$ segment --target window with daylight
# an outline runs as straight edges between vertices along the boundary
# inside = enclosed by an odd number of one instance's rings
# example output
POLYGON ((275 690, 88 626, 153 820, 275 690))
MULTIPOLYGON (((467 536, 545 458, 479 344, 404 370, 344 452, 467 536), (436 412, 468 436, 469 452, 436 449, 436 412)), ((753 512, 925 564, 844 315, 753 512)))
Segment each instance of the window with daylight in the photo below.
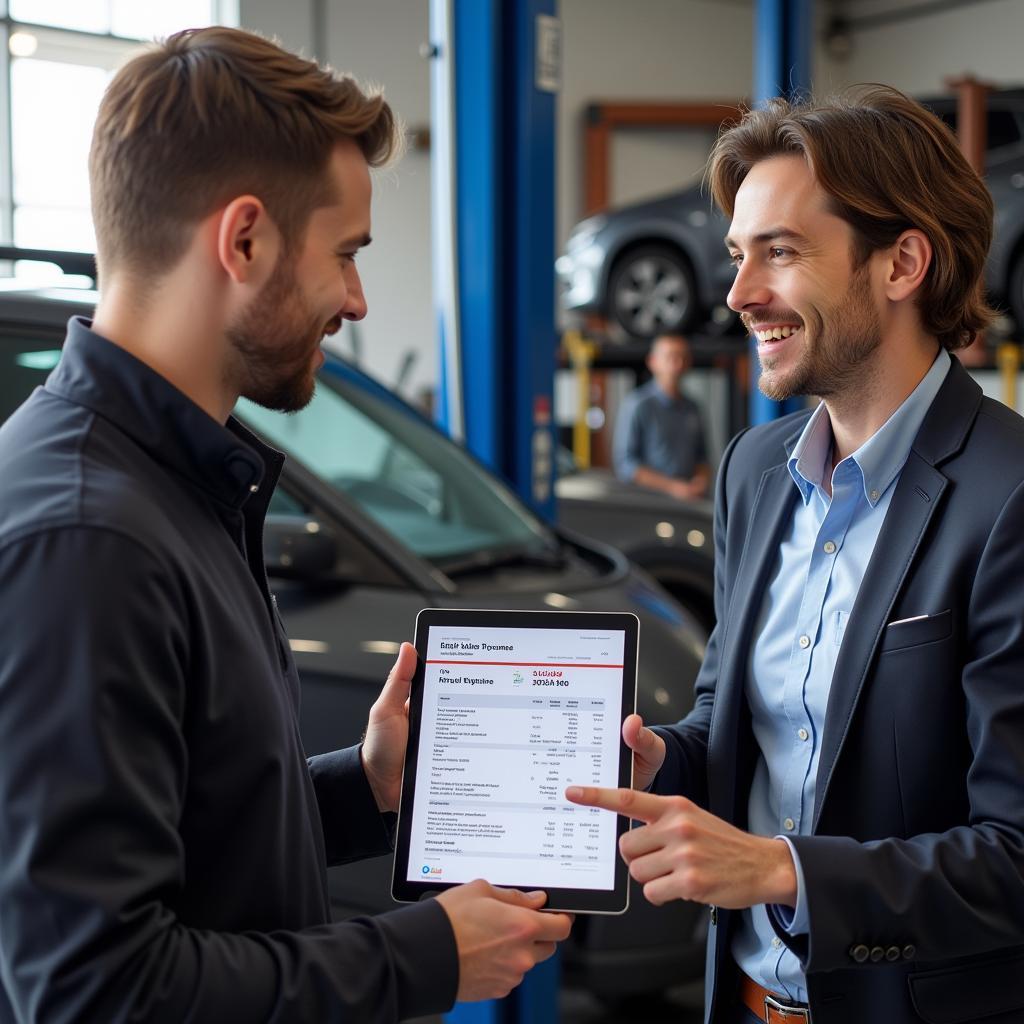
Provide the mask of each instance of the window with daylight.
MULTIPOLYGON (((6 88, 1 91, 0 169, 5 179, 0 194, 0 237, 19 247, 93 252, 95 243, 89 207, 87 160, 92 128, 104 89, 117 68, 149 42, 184 28, 216 24, 237 24, 237 0, 99 0, 10 0, 0 6, 6 43, 2 55, 6 88)), ((60 277, 58 269, 45 264, 16 262, 14 275, 41 283, 60 277)))

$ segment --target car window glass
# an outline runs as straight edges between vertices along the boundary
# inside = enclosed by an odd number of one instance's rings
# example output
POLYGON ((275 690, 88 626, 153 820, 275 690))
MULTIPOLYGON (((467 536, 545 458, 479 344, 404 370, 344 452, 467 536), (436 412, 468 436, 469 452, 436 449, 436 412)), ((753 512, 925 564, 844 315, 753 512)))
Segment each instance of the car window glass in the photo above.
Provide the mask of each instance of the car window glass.
POLYGON ((308 515, 310 511, 309 505, 300 501, 295 496, 285 491, 280 485, 275 488, 268 506, 268 513, 272 515, 308 515))
POLYGON ((547 529, 495 480, 487 476, 469 457, 396 400, 388 400, 355 383, 324 374, 311 403, 298 413, 284 414, 268 411, 242 399, 236 411, 242 419, 271 443, 298 460, 358 505, 360 509, 419 555, 440 561, 492 549, 545 549, 553 544, 547 529))
POLYGON ((35 340, 9 335, 1 339, 0 350, 0 422, 6 420, 16 408, 24 402, 35 388, 42 385, 59 360, 60 352, 54 345, 52 340, 35 340))

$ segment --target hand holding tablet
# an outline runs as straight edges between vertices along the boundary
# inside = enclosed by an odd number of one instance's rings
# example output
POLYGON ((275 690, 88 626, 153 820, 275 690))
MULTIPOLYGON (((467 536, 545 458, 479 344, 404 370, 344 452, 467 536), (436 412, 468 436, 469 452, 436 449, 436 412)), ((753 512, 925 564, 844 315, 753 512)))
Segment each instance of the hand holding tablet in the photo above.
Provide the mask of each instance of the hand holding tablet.
POLYGON ((403 782, 393 885, 395 899, 410 900, 480 877, 496 885, 548 892, 547 909, 612 913, 623 912, 628 904, 628 874, 616 846, 629 821, 604 810, 574 805, 564 797, 565 786, 630 786, 632 758, 620 735, 622 722, 635 706, 638 619, 626 613, 456 611, 428 608, 417 618, 416 647, 419 658, 410 700, 410 735, 403 782))

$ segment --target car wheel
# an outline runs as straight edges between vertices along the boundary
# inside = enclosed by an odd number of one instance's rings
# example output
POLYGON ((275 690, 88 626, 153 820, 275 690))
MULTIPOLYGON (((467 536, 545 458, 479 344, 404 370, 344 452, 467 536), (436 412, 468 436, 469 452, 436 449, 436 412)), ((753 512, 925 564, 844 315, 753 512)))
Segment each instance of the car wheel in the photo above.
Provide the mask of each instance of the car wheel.
POLYGON ((685 256, 678 250, 668 245, 641 245, 628 251, 618 259, 610 274, 607 305, 609 320, 625 334, 638 338, 651 338, 661 333, 688 330, 697 318, 693 272, 685 256))

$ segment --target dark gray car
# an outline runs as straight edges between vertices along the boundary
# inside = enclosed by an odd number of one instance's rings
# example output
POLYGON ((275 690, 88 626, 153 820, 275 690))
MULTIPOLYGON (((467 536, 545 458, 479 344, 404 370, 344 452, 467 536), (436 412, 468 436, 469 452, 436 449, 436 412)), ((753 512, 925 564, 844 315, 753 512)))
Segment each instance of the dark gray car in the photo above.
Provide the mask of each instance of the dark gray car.
POLYGON ((710 632, 716 622, 713 601, 713 503, 709 500, 679 500, 659 491, 620 481, 611 471, 601 469, 577 470, 570 458, 560 461, 560 474, 556 487, 559 523, 579 533, 614 546, 653 577, 710 632))
MULTIPOLYGON (((510 490, 393 394, 343 361, 329 357, 315 397, 307 409, 288 417, 241 402, 237 414, 266 440, 290 455, 272 504, 265 535, 266 564, 302 678, 301 734, 309 754, 356 743, 401 641, 411 637, 415 615, 423 606, 544 609, 634 610, 641 619, 639 709, 648 720, 674 720, 692 705, 692 684, 703 653, 704 631, 662 588, 615 550, 539 521, 510 490)), ((579 922, 563 956, 567 971, 596 992, 612 995, 661 989, 697 975, 702 961, 703 909, 683 902, 655 909, 635 892, 630 912, 619 918, 579 922)), ((8 416, 55 366, 68 316, 90 312, 92 294, 53 290, 0 292, 0 422, 8 416)), ((331 870, 331 896, 338 915, 388 909, 390 861, 386 858, 331 870)))
MULTIPOLYGON (((695 187, 592 216, 576 225, 568 239, 565 253, 555 262, 565 311, 599 314, 606 318, 611 337, 650 338, 663 331, 688 330, 706 323, 719 330, 736 323, 724 303, 734 272, 723 243, 729 224, 714 207, 708 194, 695 187)), ((1024 325, 1024 88, 991 93, 988 101, 986 179, 996 205, 995 235, 985 278, 992 299, 1012 314, 1018 326, 1024 325)), ((957 117, 956 101, 949 96, 922 100, 955 130, 957 117)))

